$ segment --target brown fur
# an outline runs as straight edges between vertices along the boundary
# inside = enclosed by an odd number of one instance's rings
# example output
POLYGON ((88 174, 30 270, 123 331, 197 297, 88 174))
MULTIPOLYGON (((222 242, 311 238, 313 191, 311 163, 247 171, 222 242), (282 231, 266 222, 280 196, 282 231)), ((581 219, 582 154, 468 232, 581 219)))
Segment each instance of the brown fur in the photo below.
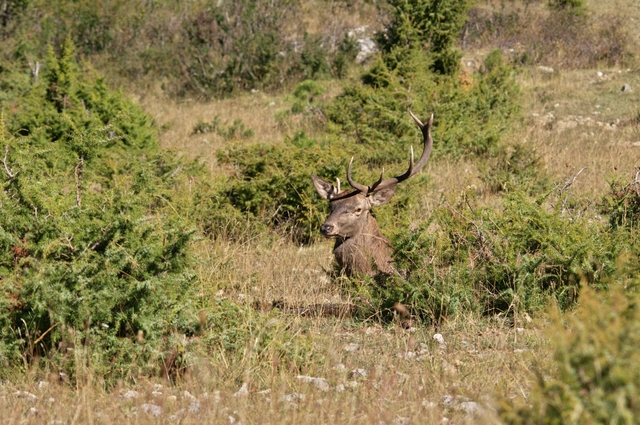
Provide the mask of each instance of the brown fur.
POLYGON ((339 265, 345 274, 350 275, 357 273, 361 273, 373 275, 377 272, 381 272, 387 274, 392 274, 394 270, 391 257, 392 251, 388 241, 381 233, 377 225, 375 218, 367 213, 367 221, 365 226, 360 233, 353 237, 344 239, 337 238, 334 247, 334 255, 339 265))

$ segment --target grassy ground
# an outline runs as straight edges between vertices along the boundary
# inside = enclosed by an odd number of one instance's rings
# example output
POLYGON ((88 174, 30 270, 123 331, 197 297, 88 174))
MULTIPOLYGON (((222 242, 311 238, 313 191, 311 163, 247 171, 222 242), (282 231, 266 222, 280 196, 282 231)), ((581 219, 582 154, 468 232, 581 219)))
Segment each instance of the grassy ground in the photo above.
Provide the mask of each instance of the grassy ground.
MULTIPOLYGON (((355 322, 348 318, 303 317, 293 314, 275 313, 266 325, 304 338, 308 366, 302 373, 260 356, 250 345, 239 358, 227 359, 220 353, 204 353, 175 385, 161 378, 120 384, 115 390, 105 392, 87 367, 73 387, 58 375, 37 369, 0 385, 0 416, 5 424, 142 423, 222 423, 269 424, 300 423, 407 424, 411 423, 496 424, 495 400, 518 398, 527 400, 535 367, 549 363, 552 352, 545 339, 546 317, 516 317, 515 323, 501 318, 458 317, 437 327, 420 326, 407 330, 395 323, 382 326, 374 319, 355 322)), ((628 179, 640 164, 640 133, 636 124, 640 117, 640 70, 636 68, 605 68, 546 72, 535 67, 522 68, 518 76, 522 92, 524 121, 508 133, 509 142, 533 145, 546 171, 560 184, 575 177, 571 186, 577 195, 595 199, 607 190, 609 180, 618 177, 628 179), (620 91, 627 83, 633 91, 620 91)), ((285 238, 251 239, 242 243, 221 240, 196 242, 200 259, 198 273, 202 288, 200 295, 206 300, 226 297, 251 306, 280 299, 293 306, 345 301, 326 276, 333 260, 329 241, 306 247, 295 246, 285 238)), ((213 176, 224 172, 215 162, 215 152, 227 143, 215 133, 193 134, 195 124, 216 118, 227 124, 239 119, 256 134, 242 143, 277 143, 302 124, 278 122, 276 113, 291 107, 291 99, 259 92, 212 103, 176 102, 149 96, 138 100, 162 128, 162 145, 207 162, 213 176)), ((441 193, 452 194, 479 182, 475 163, 439 163, 424 168, 434 181, 424 195, 422 216, 434 209, 441 193)), ((640 9, 630 1, 609 2, 604 6, 588 3, 593 10, 623 11, 628 18, 640 23, 640 9)), ((325 98, 338 94, 339 83, 327 83, 325 98)), ((464 55, 481 57, 482 52, 469 51, 464 55)))

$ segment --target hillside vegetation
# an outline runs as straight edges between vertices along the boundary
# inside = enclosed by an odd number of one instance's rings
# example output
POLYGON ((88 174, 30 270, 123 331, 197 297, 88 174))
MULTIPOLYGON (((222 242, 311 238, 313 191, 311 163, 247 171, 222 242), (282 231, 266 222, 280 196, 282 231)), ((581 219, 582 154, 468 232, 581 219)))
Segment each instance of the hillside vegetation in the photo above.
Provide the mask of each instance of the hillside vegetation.
POLYGON ((6 1, 0 12, 0 288, 0 414, 9 423, 498 423, 636 423, 639 376, 635 363, 640 252, 640 75, 635 27, 640 9, 634 2, 573 0, 489 2, 458 0, 367 1, 287 0, 104 2, 6 1), (421 136, 407 111, 426 119, 434 113, 434 151, 423 172, 401 185, 391 202, 373 213, 394 249, 396 276, 346 277, 334 266, 330 242, 321 240, 319 229, 329 210, 312 186, 310 174, 344 181, 349 158, 353 157, 356 181, 375 182, 382 168, 390 175, 405 169, 411 146, 419 146, 421 136))

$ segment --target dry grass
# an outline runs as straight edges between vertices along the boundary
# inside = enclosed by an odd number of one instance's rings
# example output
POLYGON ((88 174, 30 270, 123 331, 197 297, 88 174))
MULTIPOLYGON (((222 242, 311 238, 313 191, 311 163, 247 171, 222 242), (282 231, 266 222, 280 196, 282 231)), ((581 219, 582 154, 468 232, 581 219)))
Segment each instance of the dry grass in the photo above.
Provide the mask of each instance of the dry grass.
POLYGON ((585 168, 573 185, 575 192, 597 199, 608 189, 608 181, 617 176, 624 176, 627 180, 636 167, 640 166, 640 128, 638 124, 640 93, 640 74, 637 70, 602 69, 584 71, 576 70, 549 76, 540 71, 523 74, 519 80, 525 94, 526 121, 521 133, 515 136, 535 146, 548 173, 558 179, 574 177, 580 169, 585 168), (625 84, 638 89, 630 92, 620 91, 625 84))
MULTIPOLYGON (((276 314, 276 325, 294 335, 306 335, 315 360, 303 372, 260 360, 248 350, 238 359, 225 359, 214 353, 195 360, 182 381, 172 384, 160 379, 140 380, 106 392, 87 370, 76 386, 61 382, 58 376, 35 370, 0 385, 0 416, 5 424, 142 423, 243 423, 270 424, 301 423, 398 424, 421 423, 492 424, 497 422, 492 406, 496 398, 528 397, 533 365, 548 364, 551 354, 544 337, 545 319, 516 320, 515 326, 503 323, 500 318, 458 317, 438 328, 421 326, 410 332, 392 323, 384 327, 375 322, 276 314), (296 377, 301 373, 328 380, 327 392, 296 377), (439 345, 432 336, 441 333, 447 345, 439 345), (233 396, 246 382, 248 394, 233 396), (151 405, 162 409, 154 418, 151 405), (359 369, 366 370, 366 376, 350 372, 359 369)), ((624 69, 561 70, 551 74, 533 68, 518 75, 523 94, 525 121, 508 135, 511 141, 534 145, 547 172, 560 181, 585 168, 572 187, 577 193, 596 199, 605 192, 610 176, 630 174, 640 163, 640 109, 640 71, 624 69), (631 85, 633 92, 620 92, 623 83, 631 85)), ((285 238, 236 243, 223 240, 197 242, 202 298, 228 297, 241 304, 282 300, 291 305, 346 301, 325 276, 333 261, 330 241, 307 247, 295 246, 285 238)), ((162 128, 162 146, 204 160, 213 174, 221 171, 215 163, 215 152, 227 143, 215 134, 192 134, 198 121, 210 121, 218 115, 223 123, 241 119, 256 135, 245 143, 278 143, 295 129, 295 122, 284 126, 275 121, 276 112, 289 109, 292 102, 285 96, 269 96, 260 92, 212 103, 172 102, 151 96, 139 100, 162 128)), ((437 205, 441 193, 452 194, 479 182, 475 163, 430 163, 424 171, 433 178, 417 216, 426 215, 437 205)), ((588 7, 619 10, 640 21, 640 8, 631 1, 588 2, 588 7)), ((335 96, 340 86, 328 84, 325 97, 335 96)))
POLYGON ((92 382, 90 374, 78 387, 61 384, 56 376, 44 377, 34 373, 26 379, 20 377, 20 384, 4 383, 0 388, 2 423, 227 423, 340 423, 363 424, 443 423, 478 424, 496 422, 495 414, 490 406, 495 397, 524 397, 528 390, 528 371, 533 363, 547 361, 540 332, 535 327, 519 328, 505 327, 499 322, 479 322, 471 318, 463 318, 440 329, 423 329, 410 333, 395 327, 384 328, 376 324, 355 324, 340 320, 291 317, 286 319, 288 327, 308 334, 313 340, 313 350, 323 354, 324 361, 306 374, 326 379, 326 386, 305 382, 296 372, 273 368, 261 373, 254 360, 246 358, 231 364, 198 362, 179 384, 173 386, 159 380, 144 380, 106 392, 92 382), (445 345, 435 342, 432 335, 437 331, 444 337, 445 345), (247 384, 248 393, 236 395, 243 383, 247 384), (150 408, 162 411, 157 418, 152 416, 150 408))

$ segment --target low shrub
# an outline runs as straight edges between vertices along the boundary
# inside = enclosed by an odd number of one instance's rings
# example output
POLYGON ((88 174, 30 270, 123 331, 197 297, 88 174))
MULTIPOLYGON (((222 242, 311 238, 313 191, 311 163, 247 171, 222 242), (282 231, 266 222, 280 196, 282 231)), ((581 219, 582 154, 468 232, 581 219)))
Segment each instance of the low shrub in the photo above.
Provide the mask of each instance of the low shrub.
POLYGON ((252 327, 243 323, 244 310, 227 302, 217 306, 209 321, 200 319, 203 308, 190 244, 199 229, 189 215, 192 204, 184 189, 191 180, 204 174, 200 166, 179 160, 174 154, 159 151, 155 130, 147 116, 118 93, 110 92, 101 80, 83 72, 75 60, 71 43, 67 43, 59 56, 52 55, 43 79, 37 83, 27 77, 30 71, 0 66, 1 79, 7 83, 1 107, 11 113, 0 119, 0 188, 0 361, 6 374, 16 367, 42 366, 44 370, 63 372, 73 380, 82 368, 89 367, 109 384, 139 375, 171 374, 188 364, 189 348, 195 338, 206 334, 207 340, 231 351, 243 345, 252 327))
POLYGON ((552 298, 562 309, 574 305, 582 284, 603 289, 608 287, 611 276, 622 271, 617 262, 621 255, 638 255, 635 245, 637 237, 627 232, 611 232, 606 226, 592 222, 586 218, 565 214, 558 210, 551 210, 520 192, 510 192, 506 196, 501 209, 472 207, 472 201, 465 197, 455 204, 444 202, 429 219, 414 230, 407 229, 400 231, 392 238, 395 260, 399 275, 367 287, 364 294, 374 311, 387 311, 396 301, 405 304, 415 315, 429 322, 437 322, 443 318, 454 315, 462 309, 485 314, 510 314, 514 312, 534 312, 544 308, 552 298))
POLYGON ((618 285, 613 285, 611 293, 601 293, 585 287, 580 294, 580 304, 574 313, 555 316, 554 324, 548 333, 554 352, 552 367, 536 370, 537 377, 528 403, 502 400, 500 414, 503 421, 509 424, 597 424, 606 423, 635 424, 640 413, 640 404, 637 389, 640 385, 640 371, 637 366, 640 360, 637 347, 640 342, 640 317, 639 300, 636 291, 629 292, 618 285))
POLYGON ((610 182, 610 192, 604 196, 600 204, 600 211, 609 217, 610 224, 613 228, 622 227, 637 229, 640 222, 640 170, 638 170, 633 179, 627 183, 622 182, 619 178, 610 182))

